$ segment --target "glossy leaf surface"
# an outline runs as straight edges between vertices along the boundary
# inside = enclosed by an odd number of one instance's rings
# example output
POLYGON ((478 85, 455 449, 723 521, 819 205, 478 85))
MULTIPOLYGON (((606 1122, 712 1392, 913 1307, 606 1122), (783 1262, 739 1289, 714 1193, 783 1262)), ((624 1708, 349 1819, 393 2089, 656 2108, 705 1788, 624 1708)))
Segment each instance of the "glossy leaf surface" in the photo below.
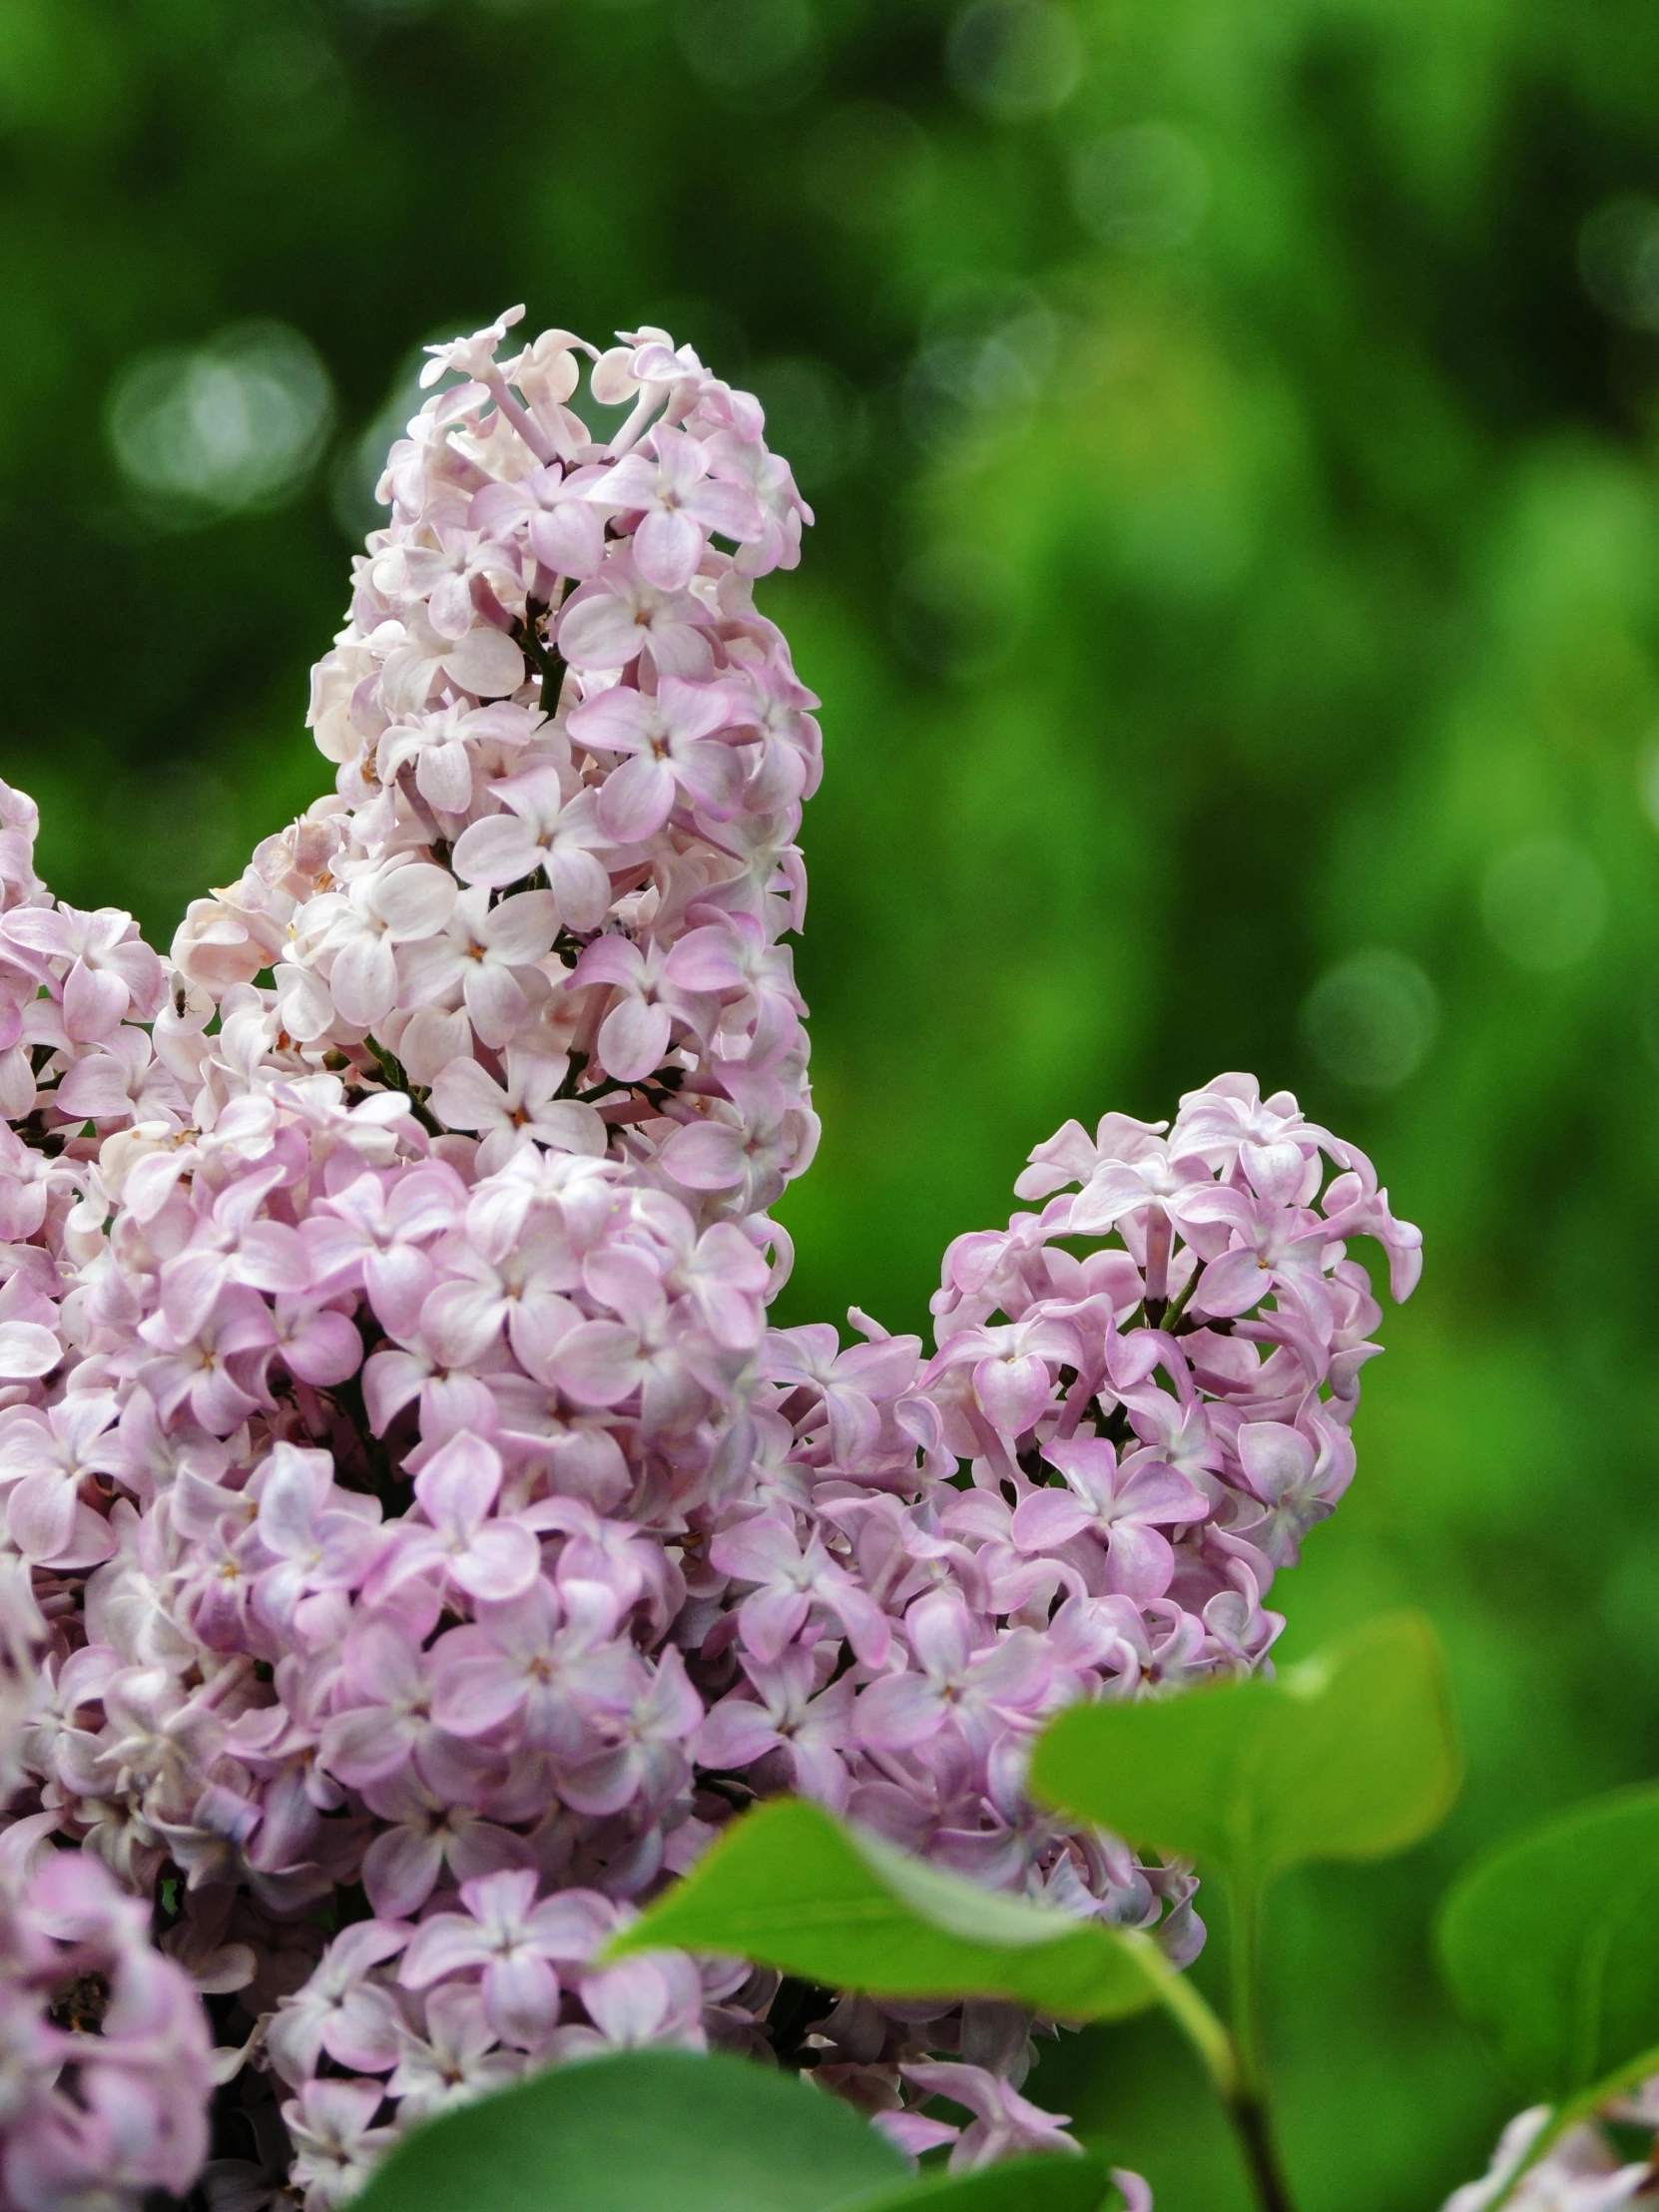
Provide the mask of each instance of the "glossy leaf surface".
POLYGON ((925 1864, 802 1801, 778 1800, 736 1822, 688 1875, 612 1945, 612 1954, 665 1945, 744 1956, 830 1986, 889 1996, 1003 1995, 1065 2019, 1120 2017, 1152 2003, 1171 1971, 1149 1937, 1123 1935, 974 1885, 925 1864))
POLYGON ((900 2153, 844 2103, 798 2077, 732 2057, 642 2050, 565 2065, 422 2125, 394 2149, 355 2203, 356 2212, 1088 2212, 1116 2198, 1105 2172, 1091 2159, 1062 2157, 1023 2161, 966 2175, 916 2177, 900 2153))
POLYGON ((559 2067, 427 2124, 394 2149, 357 2202, 360 2212, 825 2212, 903 2189, 911 2178, 904 2158, 848 2106, 794 2077, 734 2058, 665 2051, 629 2053, 559 2067))
POLYGON ((1117 2208, 1122 2198, 1098 2163, 1092 2158, 1055 2156, 1011 2161, 959 2175, 933 2174, 915 2179, 894 2195, 859 2203, 855 2212, 1096 2212, 1097 2207, 1117 2208))
POLYGON ((1030 1779, 1034 1796, 1074 1817, 1109 1829, 1139 1847, 1193 1857, 1253 1887, 1305 1861, 1377 1859, 1415 1843, 1440 1821, 1456 1794, 1461 1766, 1438 1642, 1425 1618, 1408 1613, 1377 1619, 1273 1681, 1252 1679, 1136 1703, 1074 1706, 1061 1713, 1037 1743, 1030 1779))

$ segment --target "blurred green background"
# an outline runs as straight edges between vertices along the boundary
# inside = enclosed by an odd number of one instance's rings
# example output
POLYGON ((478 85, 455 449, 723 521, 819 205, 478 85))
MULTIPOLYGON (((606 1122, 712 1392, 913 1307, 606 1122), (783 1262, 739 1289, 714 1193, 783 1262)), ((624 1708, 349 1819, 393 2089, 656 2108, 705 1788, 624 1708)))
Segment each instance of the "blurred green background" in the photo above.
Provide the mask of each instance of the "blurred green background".
MULTIPOLYGON (((1552 1807, 1659 1767, 1659 15, 1626 0, 5 0, 0 9, 0 769, 42 801, 44 865, 68 898, 130 905, 165 944, 184 902, 325 785, 301 727, 305 671, 337 624, 380 453, 411 404, 411 349, 526 297, 533 326, 665 323, 762 396, 821 516, 803 570, 766 588, 825 707, 829 775, 805 830, 815 893, 801 969, 814 1010, 823 1155, 784 1209, 802 1247, 785 1319, 865 1308, 917 1329, 949 1235, 1003 1219, 1024 1152, 1069 1113, 1159 1115, 1216 1069, 1249 1066, 1367 1145, 1427 1240, 1427 1279, 1368 1376, 1357 1488, 1278 1590, 1293 1651, 1385 1604, 1426 1604, 1451 1648, 1471 1761, 1465 1801, 1441 1840, 1391 1869, 1301 1879, 1279 1897, 1271 2008, 1290 2160, 1310 2212, 1410 2212, 1477 2169, 1510 2099, 1438 1995, 1426 1940, 1431 1901, 1469 1850, 1552 1807)), ((1044 2089, 1158 2181, 1160 2212, 1227 2212, 1242 2201, 1228 2149, 1175 2048, 1137 2026, 1059 2052, 1044 2089)))

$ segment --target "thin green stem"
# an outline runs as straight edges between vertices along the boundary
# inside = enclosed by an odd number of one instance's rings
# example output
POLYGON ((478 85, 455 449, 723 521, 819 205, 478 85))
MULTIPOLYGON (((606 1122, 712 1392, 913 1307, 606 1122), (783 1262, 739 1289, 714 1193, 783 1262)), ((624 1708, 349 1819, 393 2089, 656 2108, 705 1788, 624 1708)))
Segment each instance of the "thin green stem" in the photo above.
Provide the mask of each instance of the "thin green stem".
POLYGON ((1196 1265, 1183 1288, 1166 1306, 1159 1325, 1167 1333, 1176 1334, 1176 1325, 1182 1317, 1198 1281, 1200 1270, 1196 1265))
MULTIPOLYGON (((1259 2038, 1254 2041, 1248 2067, 1237 2033, 1230 2031, 1188 1977, 1172 1968, 1146 1937, 1129 1937, 1131 1942, 1143 1942, 1158 1998, 1199 2057, 1236 2136, 1260 2212, 1296 2212, 1278 2159, 1260 2069, 1259 2038)), ((1246 2008, 1247 2032, 1254 2035, 1254 1996, 1246 2008)), ((1240 1994, 1238 1949, 1235 1943, 1235 2004, 1240 1994)), ((1253 1944, 1247 1944, 1246 1973, 1251 1973, 1253 1944)))
POLYGON ((556 716, 567 663, 549 637, 543 637, 539 626, 544 618, 551 622, 558 611, 557 606, 543 608, 536 602, 532 602, 523 620, 516 624, 511 635, 537 671, 540 685, 540 704, 543 715, 551 722, 556 716))
POLYGON ((1261 2212, 1296 2212, 1279 2159, 1267 2105, 1259 2098, 1241 2097, 1226 2107, 1261 2212))
POLYGON ((365 1046, 375 1061, 388 1087, 401 1092, 408 1098, 412 1113, 431 1136, 443 1135, 442 1127, 432 1115, 426 1103, 427 1092, 411 1082, 399 1061, 371 1035, 364 1038, 365 1046))
POLYGON ((1237 2100, 1241 2089, 1238 2055, 1232 2035, 1193 1983, 1161 1958, 1158 1985, 1159 1999, 1202 2062, 1221 2101, 1228 2106, 1237 2100))
POLYGON ((1260 1976, 1262 1898, 1256 1887, 1239 1880, 1230 1885, 1232 2035, 1238 2058, 1239 2078, 1235 2095, 1223 2099, 1243 2156, 1261 2212, 1294 2212, 1294 2204, 1277 2149, 1271 2110, 1261 2021, 1260 1976))
POLYGON ((1240 2060, 1242 2089, 1250 2095, 1263 2096, 1266 2085, 1260 2013, 1260 1959, 1261 1904, 1259 1893, 1237 1880, 1229 1886, 1231 2025, 1240 2060))

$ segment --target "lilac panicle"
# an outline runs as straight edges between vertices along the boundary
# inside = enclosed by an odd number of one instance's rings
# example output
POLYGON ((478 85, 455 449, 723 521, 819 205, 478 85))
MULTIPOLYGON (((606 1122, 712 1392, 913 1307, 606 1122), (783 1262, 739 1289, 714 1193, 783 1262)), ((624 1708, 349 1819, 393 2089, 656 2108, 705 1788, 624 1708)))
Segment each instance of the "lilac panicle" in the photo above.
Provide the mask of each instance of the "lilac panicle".
MULTIPOLYGON (((34 806, 0 786, 0 1612, 8 1637, 0 1812, 0 2212, 70 2205, 95 2169, 112 2212, 195 2177, 216 2082, 260 2156, 208 2164, 209 2198, 246 2207, 289 2189, 332 2212, 411 2122, 551 2062, 639 2044, 774 2052, 777 1975, 672 1953, 601 1967, 606 1939, 758 1796, 795 1789, 971 1878, 1198 1949, 1193 1875, 1039 1814, 1022 1787, 1035 1733, 1069 1699, 1141 1696, 1269 1663, 1274 1581, 1353 1477, 1352 1417, 1380 1316, 1352 1239, 1380 1241, 1403 1297, 1418 1259, 1365 1158, 1239 1074, 1187 1095, 1172 1124, 1070 1124, 1031 1156, 1008 1227, 960 1237, 945 1255, 931 1350, 854 1312, 852 1332, 768 1325, 792 1252, 770 1209, 816 1148, 805 1021, 788 942, 805 917, 800 816, 821 775, 816 705, 753 588, 798 557, 807 511, 753 401, 655 329, 598 354, 561 330, 508 350, 518 311, 432 352, 431 395, 391 451, 345 625, 313 673, 309 721, 335 787, 186 916, 164 960, 123 913, 58 904, 33 871, 34 806), (582 373, 618 425, 602 438, 569 405, 582 373)), ((1006 2004, 885 2008, 849 1995, 782 2045, 913 2151, 948 2141, 958 2167, 1066 2140, 1023 2091, 1034 2022, 1006 2004)))

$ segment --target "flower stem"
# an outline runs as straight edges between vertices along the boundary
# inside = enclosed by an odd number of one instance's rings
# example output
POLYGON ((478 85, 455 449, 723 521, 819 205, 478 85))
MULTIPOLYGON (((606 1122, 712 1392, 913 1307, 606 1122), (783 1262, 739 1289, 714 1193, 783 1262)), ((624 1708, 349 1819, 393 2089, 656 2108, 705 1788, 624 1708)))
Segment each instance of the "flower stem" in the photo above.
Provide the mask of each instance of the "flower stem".
POLYGON ((1226 2109, 1246 2165, 1260 2212, 1296 2212, 1279 2159, 1266 2103, 1257 2097, 1242 2095, 1227 2104, 1226 2109))
POLYGON ((1295 2212, 1295 2204, 1278 2158, 1262 2067, 1255 1995, 1257 1910, 1253 1900, 1247 1913, 1234 1912, 1233 1972, 1234 2025, 1230 2031, 1185 1974, 1164 1964, 1156 1977, 1158 1998, 1199 2056, 1237 2140, 1259 2212, 1295 2212))
POLYGON ((1249 2173, 1260 2212, 1294 2212, 1294 2203, 1279 2158, 1271 2113, 1260 2013, 1260 1959, 1261 1896, 1258 1888, 1241 1877, 1230 1886, 1232 2031, 1238 2062, 1238 2081, 1233 2094, 1223 2099, 1249 2173))

